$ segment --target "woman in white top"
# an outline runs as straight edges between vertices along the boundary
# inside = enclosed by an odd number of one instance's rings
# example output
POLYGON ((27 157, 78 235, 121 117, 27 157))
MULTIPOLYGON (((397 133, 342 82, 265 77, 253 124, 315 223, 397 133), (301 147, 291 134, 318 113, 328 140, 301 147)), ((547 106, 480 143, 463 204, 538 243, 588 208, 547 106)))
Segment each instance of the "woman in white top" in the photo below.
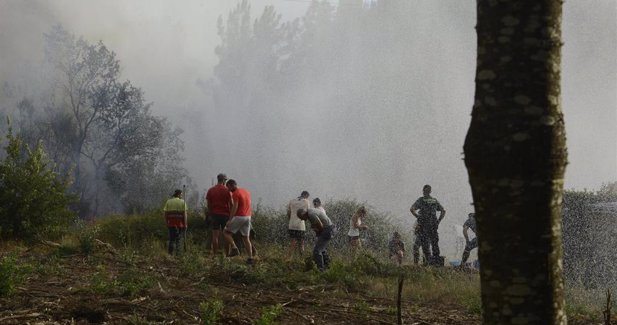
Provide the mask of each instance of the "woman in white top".
POLYGON ((350 241, 352 252, 358 251, 356 250, 361 247, 361 243, 359 239, 360 234, 360 230, 367 230, 369 226, 362 224, 362 220, 366 215, 366 210, 364 206, 362 206, 352 215, 350 222, 350 229, 348 235, 350 241))

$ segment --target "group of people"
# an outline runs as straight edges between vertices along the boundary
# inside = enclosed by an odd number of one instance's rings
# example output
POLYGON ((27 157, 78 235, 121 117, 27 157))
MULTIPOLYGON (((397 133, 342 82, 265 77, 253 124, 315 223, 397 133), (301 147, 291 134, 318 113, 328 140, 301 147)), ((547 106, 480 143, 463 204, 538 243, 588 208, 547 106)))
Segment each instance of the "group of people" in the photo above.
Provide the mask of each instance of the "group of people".
MULTIPOLYGON (((212 248, 214 255, 218 254, 220 247, 219 239, 222 231, 224 242, 225 255, 231 257, 241 254, 233 238, 234 234, 240 233, 246 251, 248 264, 254 264, 252 243, 250 239, 251 221, 251 196, 249 191, 238 186, 234 179, 228 179, 226 175, 221 173, 217 177, 217 184, 208 190, 205 198, 207 203, 206 217, 211 225, 212 233, 212 248)), ((176 190, 173 197, 166 202, 164 208, 165 217, 169 233, 168 254, 177 255, 182 251, 181 243, 184 239, 188 225, 187 218, 187 209, 185 201, 181 199, 182 191, 176 190)))
MULTIPOLYGON (((235 256, 240 254, 232 235, 240 233, 246 251, 248 264, 254 264, 254 250, 250 239, 251 225, 251 202, 250 193, 245 189, 238 187, 236 180, 228 179, 225 174, 219 174, 215 185, 208 190, 205 197, 207 207, 206 216, 212 230, 212 254, 217 257, 221 248, 219 238, 222 232, 224 240, 223 249, 225 256, 235 256)), ((319 198, 315 198, 311 204, 309 200, 310 195, 308 191, 302 191, 299 196, 289 201, 287 208, 289 247, 287 253, 287 259, 291 258, 296 252, 303 256, 307 221, 316 234, 316 241, 311 254, 319 270, 326 270, 331 262, 327 250, 329 242, 337 232, 336 226, 328 216, 319 198)), ((425 264, 443 265, 443 259, 440 255, 438 229, 439 225, 445 216, 446 211, 436 198, 431 196, 432 187, 426 184, 423 188, 423 195, 414 202, 410 209, 411 214, 417 219, 414 228, 415 240, 413 246, 413 258, 415 265, 420 262, 420 248, 423 250, 425 264)), ((178 254, 188 225, 186 203, 181 199, 182 191, 176 190, 173 197, 166 202, 164 208, 166 222, 169 230, 169 241, 168 250, 169 254, 178 254)), ((348 236, 352 253, 361 248, 360 233, 369 229, 363 222, 367 212, 363 205, 350 218, 348 236)), ((476 233, 475 215, 471 212, 462 228, 466 243, 461 262, 463 266, 469 257, 471 250, 477 247, 477 237, 469 241, 468 228, 476 233)), ((401 264, 405 254, 405 246, 398 232, 394 232, 388 246, 390 258, 401 264)))

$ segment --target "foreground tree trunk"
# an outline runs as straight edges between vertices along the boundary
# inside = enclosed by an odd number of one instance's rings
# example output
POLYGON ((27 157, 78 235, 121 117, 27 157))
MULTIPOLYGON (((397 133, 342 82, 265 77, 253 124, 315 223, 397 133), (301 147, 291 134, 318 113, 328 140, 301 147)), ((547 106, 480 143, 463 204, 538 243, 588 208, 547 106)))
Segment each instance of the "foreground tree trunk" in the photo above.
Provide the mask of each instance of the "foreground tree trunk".
POLYGON ((477 22, 478 50, 475 99, 471 123, 464 146, 465 158, 476 211, 480 244, 482 308, 484 324, 567 324, 564 310, 560 216, 566 156, 564 122, 560 107, 560 63, 562 2, 557 0, 518 1, 511 0, 477 0, 477 22))

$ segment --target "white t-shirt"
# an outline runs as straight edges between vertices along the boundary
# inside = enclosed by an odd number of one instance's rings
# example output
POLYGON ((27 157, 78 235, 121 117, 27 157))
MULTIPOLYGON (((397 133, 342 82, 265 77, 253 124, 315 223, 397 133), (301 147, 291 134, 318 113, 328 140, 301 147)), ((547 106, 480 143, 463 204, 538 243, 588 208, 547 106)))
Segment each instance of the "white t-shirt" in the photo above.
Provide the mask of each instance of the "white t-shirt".
POLYGON ((297 198, 290 201, 288 205, 288 209, 291 215, 289 221, 288 229, 293 230, 306 231, 306 227, 305 222, 297 217, 297 210, 302 209, 307 209, 310 207, 308 199, 301 198, 297 198))

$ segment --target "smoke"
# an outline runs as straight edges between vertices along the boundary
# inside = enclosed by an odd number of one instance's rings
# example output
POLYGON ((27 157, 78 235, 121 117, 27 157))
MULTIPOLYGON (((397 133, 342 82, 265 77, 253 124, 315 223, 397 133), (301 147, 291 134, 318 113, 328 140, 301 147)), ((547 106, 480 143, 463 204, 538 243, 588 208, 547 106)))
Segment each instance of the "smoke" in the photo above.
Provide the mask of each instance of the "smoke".
MULTIPOLYGON (((450 237, 452 225, 462 223, 470 209, 471 195, 462 158, 462 146, 469 122, 473 100, 476 44, 474 3, 426 0, 413 2, 414 14, 396 18, 409 20, 410 29, 393 31, 392 37, 413 36, 413 44, 397 44, 407 54, 392 60, 389 48, 376 48, 384 57, 365 70, 336 71, 337 82, 346 81, 346 88, 334 83, 304 85, 304 90, 284 102, 285 110, 218 111, 212 97, 213 67, 219 62, 213 50, 221 42, 216 33, 217 17, 225 19, 237 2, 228 0, 152 1, 32 1, 4 0, 0 5, 0 110, 10 111, 21 96, 36 93, 36 67, 43 57, 43 33, 57 23, 92 42, 102 40, 121 60, 123 77, 144 90, 146 99, 154 103, 153 112, 165 116, 184 129, 186 166, 201 189, 209 187, 216 173, 225 172, 253 193, 254 200, 277 208, 304 189, 323 199, 354 198, 410 221, 409 207, 420 194, 422 186, 428 183, 448 212, 441 229, 442 237, 450 237), (372 84, 370 80, 410 70, 414 71, 403 84, 396 82, 372 84), (354 109, 367 102, 373 104, 369 109, 354 109), (333 111, 333 101, 341 105, 333 111), (357 90, 342 93, 341 88, 357 90)), ((617 4, 611 0, 596 0, 593 4, 572 1, 564 3, 562 97, 568 139, 569 163, 565 187, 594 188, 617 178, 616 115, 617 97, 617 20, 614 14, 617 4)), ((273 5, 285 22, 302 17, 310 5, 308 1, 252 1, 252 19, 259 17, 266 5, 273 5)), ((351 49, 367 35, 360 34, 349 40, 351 49)), ((358 28, 351 22, 346 28, 358 28)), ((349 66, 360 67, 352 61, 349 66)))

